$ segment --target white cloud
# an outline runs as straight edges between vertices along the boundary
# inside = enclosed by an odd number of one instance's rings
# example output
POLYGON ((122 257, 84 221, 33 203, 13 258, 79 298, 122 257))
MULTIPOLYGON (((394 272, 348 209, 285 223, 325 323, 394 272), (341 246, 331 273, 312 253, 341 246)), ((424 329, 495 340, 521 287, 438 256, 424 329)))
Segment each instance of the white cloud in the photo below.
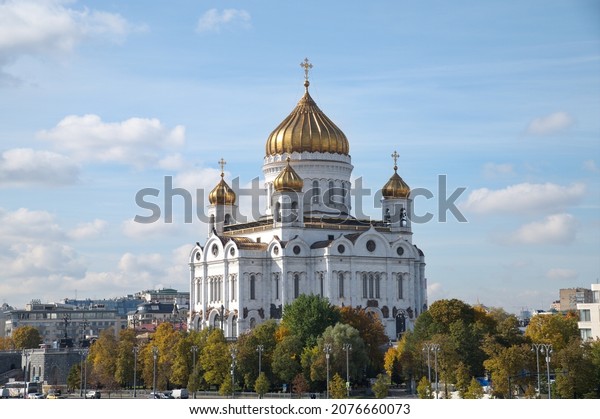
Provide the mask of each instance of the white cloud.
POLYGON ((21 208, 15 211, 10 212, 0 208, 0 250, 4 246, 10 246, 15 243, 30 242, 34 241, 38 242, 52 240, 62 240, 66 237, 63 231, 56 221, 54 215, 45 211, 33 211, 25 208, 21 208))
POLYGON ((583 168, 587 171, 591 172, 592 173, 600 173, 600 167, 598 167, 594 160, 585 160, 583 164, 583 168))
POLYGON ((507 238, 510 242, 524 244, 568 244, 574 241, 576 235, 577 223, 574 217, 570 214, 556 214, 548 216, 542 221, 525 224, 507 238))
POLYGON ((68 234, 69 237, 76 240, 80 240, 92 238, 96 237, 102 233, 106 228, 108 224, 105 220, 95 219, 94 221, 87 223, 81 223, 75 228, 69 231, 68 234))
POLYGON ((72 184, 77 181, 79 174, 79 167, 73 160, 66 156, 48 151, 35 150, 28 148, 18 148, 4 151, 0 156, 0 187, 5 186, 34 186, 38 185, 47 186, 55 186, 72 184))
MULTIPOLYGON (((124 221, 122 224, 122 230, 124 235, 130 238, 137 239, 143 239, 165 237, 169 237, 181 232, 181 226, 176 223, 166 223, 164 220, 164 214, 161 213, 160 219, 151 223, 142 223, 134 221, 133 219, 124 221)), ((149 216, 141 210, 140 210, 140 216, 149 216)), ((173 213, 173 219, 177 219, 177 214, 173 213)))
POLYGON ((172 171, 176 171, 184 169, 187 165, 186 161, 181 154, 177 153, 168 155, 161 159, 158 163, 159 168, 172 171))
POLYGON ((478 189, 471 192, 462 208, 475 213, 487 214, 496 213, 508 213, 512 214, 526 212, 555 212, 577 203, 582 199, 586 191, 585 184, 577 183, 567 186, 563 186, 551 183, 540 184, 522 183, 499 190, 492 190, 485 188, 478 189))
POLYGON ((487 178, 494 178, 511 176, 515 174, 513 165, 508 163, 502 164, 490 163, 485 164, 483 168, 484 176, 487 178))
POLYGON ((118 14, 84 8, 77 10, 66 6, 75 2, 71 0, 9 0, 0 2, 0 68, 24 55, 52 55, 69 53, 80 43, 89 38, 102 38, 117 42, 122 40, 129 32, 140 29, 133 26, 124 18, 118 14))
POLYGON ((185 141, 185 128, 179 125, 172 129, 168 129, 157 119, 131 118, 121 122, 103 122, 98 115, 89 114, 84 116, 70 115, 60 121, 54 129, 38 131, 38 137, 53 143, 55 147, 71 154, 76 160, 87 161, 116 162, 141 167, 151 164, 156 164, 160 161, 163 150, 182 146, 185 141))
POLYGON ((251 22, 251 16, 247 11, 239 9, 225 9, 221 12, 214 8, 205 12, 199 19, 196 28, 196 32, 206 32, 210 31, 214 32, 218 32, 225 26, 231 26, 236 25, 245 28, 251 27, 250 20, 251 22))
POLYGON ((528 126, 527 131, 529 134, 540 135, 545 135, 557 133, 564 130, 569 127, 575 122, 572 116, 565 112, 559 111, 545 116, 533 119, 528 126))
POLYGON ((577 271, 571 269, 557 268, 551 268, 546 273, 546 278, 552 280, 561 280, 572 281, 576 279, 579 275, 577 271))

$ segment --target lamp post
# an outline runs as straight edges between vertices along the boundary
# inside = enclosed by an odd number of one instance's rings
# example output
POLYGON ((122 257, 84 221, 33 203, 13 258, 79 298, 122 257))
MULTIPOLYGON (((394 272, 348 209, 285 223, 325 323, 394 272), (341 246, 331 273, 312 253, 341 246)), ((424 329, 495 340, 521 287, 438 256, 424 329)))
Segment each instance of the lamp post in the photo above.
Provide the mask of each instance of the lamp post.
MULTIPOLYGON (((193 345, 191 348, 191 350, 193 357, 192 370, 192 374, 196 374, 195 373, 196 355, 198 350, 198 346, 197 345, 193 345)), ((194 378, 193 384, 194 388, 193 395, 194 400, 196 397, 196 388, 197 386, 194 378)))
POLYGON ((237 350, 236 348, 232 346, 231 349, 231 356, 232 360, 231 367, 232 389, 232 400, 235 396, 235 368, 236 362, 237 350))
POLYGON ((157 361, 159 350, 157 346, 152 347, 153 359, 153 397, 156 398, 156 383, 157 379, 156 374, 157 365, 157 361))
POLYGON ((83 391, 84 398, 87 398, 87 361, 86 359, 88 352, 87 348, 82 351, 83 360, 84 364, 84 368, 83 385, 84 386, 83 391))
POLYGON ((136 398, 137 394, 137 356, 139 351, 139 347, 134 345, 133 350, 134 357, 133 374, 133 378, 134 376, 133 383, 134 390, 133 393, 133 397, 136 398))
MULTIPOLYGON (((25 357, 25 364, 23 370, 24 377, 23 381, 27 384, 28 378, 28 360, 29 354, 26 349, 23 349, 22 355, 25 357)), ((23 387, 23 399, 27 398, 27 386, 23 387)))
POLYGON ((540 375, 539 356, 539 352, 542 348, 542 344, 538 344, 534 343, 533 345, 532 343, 532 351, 535 351, 536 355, 537 375, 537 393, 539 397, 539 395, 541 390, 540 379, 540 375))
POLYGON ((332 345, 328 343, 324 345, 324 350, 326 358, 326 366, 327 370, 326 375, 326 398, 329 399, 329 363, 330 355, 332 351, 332 345))
POLYGON ((83 383, 84 365, 84 361, 85 351, 86 350, 82 349, 80 351, 81 358, 80 373, 80 397, 83 397, 83 383))
POLYGON ((547 369, 547 379, 548 395, 548 399, 551 399, 551 393, 550 372, 550 365, 551 355, 553 351, 552 346, 551 344, 542 344, 541 352, 546 355, 545 356, 546 363, 547 369))
POLYGON ((346 353, 346 365, 347 379, 346 384, 347 392, 347 396, 349 399, 350 391, 350 385, 349 364, 349 353, 352 349, 352 345, 350 343, 346 343, 343 345, 343 349, 346 353))
POLYGON ((437 364, 437 354, 440 349, 440 345, 436 343, 425 343, 423 347, 423 352, 427 353, 428 377, 429 382, 431 387, 431 369, 430 356, 430 352, 434 352, 435 364, 435 381, 436 383, 435 398, 437 398, 438 381, 437 364))
POLYGON ((258 353, 258 365, 259 377, 262 371, 262 367, 261 363, 262 357, 262 353, 264 350, 264 345, 260 344, 258 344, 256 349, 258 353))

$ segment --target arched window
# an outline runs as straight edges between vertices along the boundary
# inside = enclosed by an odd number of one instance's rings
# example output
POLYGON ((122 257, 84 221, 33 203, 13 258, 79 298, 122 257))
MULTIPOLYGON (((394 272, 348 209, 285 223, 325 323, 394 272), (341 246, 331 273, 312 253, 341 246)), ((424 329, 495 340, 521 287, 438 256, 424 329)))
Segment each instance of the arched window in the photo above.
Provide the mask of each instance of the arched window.
POLYGON ((339 294, 339 298, 344 298, 344 277, 343 273, 339 273, 338 278, 338 284, 339 294))
POLYGON ((224 219, 224 223, 225 225, 229 225, 231 221, 231 217, 230 214, 226 214, 224 219))
POLYGON ((316 180, 314 180, 312 184, 312 202, 315 203, 319 203, 320 197, 320 191, 319 182, 316 180))
POLYGON ((254 329, 256 325, 256 320, 253 316, 250 320, 249 324, 250 328, 250 329, 254 329))
POLYGON ((367 275, 365 274, 362 275, 363 294, 363 298, 367 298, 367 288, 368 290, 367 283, 367 275))
POLYGON ((320 296, 323 297, 324 295, 324 278, 323 273, 320 273, 319 276, 320 292, 320 296))
POLYGON ((231 337, 237 337, 237 316, 235 316, 232 318, 231 329, 231 337))
POLYGON ((251 300, 255 300, 256 298, 256 279, 255 275, 251 275, 250 278, 250 298, 251 300))
POLYGON ((345 182, 342 182, 342 204, 346 205, 346 197, 347 193, 346 190, 346 186, 345 182))
POLYGON ((291 217, 291 221, 298 221, 298 203, 295 201, 293 201, 291 205, 291 213, 292 211, 291 217))
POLYGON ((280 299, 279 294, 280 293, 279 288, 279 275, 277 272, 274 276, 275 294, 275 298, 276 300, 280 299))
POLYGON ((377 274, 375 276, 375 298, 380 298, 380 276, 381 275, 377 274))
POLYGON ((374 296, 374 279, 373 274, 369 274, 369 298, 373 298, 374 296))
POLYGON ((214 316, 213 323, 213 328, 215 329, 220 328, 220 318, 219 314, 217 314, 214 316))
POLYGON ((281 220, 281 205, 278 201, 275 206, 275 220, 276 222, 280 222, 281 220))
POLYGON ((398 299, 404 299, 403 290, 403 278, 401 273, 397 274, 397 283, 398 291, 397 296, 398 294, 398 299))
POLYGON ((328 193, 329 195, 329 203, 334 203, 334 183, 333 181, 329 181, 328 193))
POLYGON ((300 279, 298 274, 294 274, 294 279, 293 283, 294 289, 294 298, 298 298, 300 294, 300 279))

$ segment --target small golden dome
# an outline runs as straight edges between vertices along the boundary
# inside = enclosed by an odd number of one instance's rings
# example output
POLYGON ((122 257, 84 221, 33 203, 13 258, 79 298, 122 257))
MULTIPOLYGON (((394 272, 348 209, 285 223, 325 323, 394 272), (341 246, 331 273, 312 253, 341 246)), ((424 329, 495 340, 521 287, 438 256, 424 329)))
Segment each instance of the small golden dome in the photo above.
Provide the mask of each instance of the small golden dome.
POLYGON ((309 81, 306 74, 305 87, 305 93, 289 116, 283 120, 275 130, 269 136, 266 143, 266 156, 297 152, 325 152, 349 155, 349 143, 345 135, 318 107, 308 92, 309 81))
POLYGON ((218 162, 221 166, 221 180, 216 186, 209 194, 208 198, 211 205, 231 205, 235 204, 236 199, 236 195, 235 193, 224 180, 224 165, 227 163, 222 159, 218 162))
POLYGON ((382 189, 382 194, 385 199, 402 198, 408 198, 410 194, 410 187, 404 181, 397 173, 398 168, 396 164, 399 156, 395 150, 392 155, 394 162, 394 173, 387 183, 386 183, 382 189))
POLYGON ((285 168, 278 175, 273 182, 273 186, 276 191, 280 192, 285 191, 302 192, 303 186, 303 181, 290 164, 290 157, 288 156, 286 160, 287 164, 285 168))

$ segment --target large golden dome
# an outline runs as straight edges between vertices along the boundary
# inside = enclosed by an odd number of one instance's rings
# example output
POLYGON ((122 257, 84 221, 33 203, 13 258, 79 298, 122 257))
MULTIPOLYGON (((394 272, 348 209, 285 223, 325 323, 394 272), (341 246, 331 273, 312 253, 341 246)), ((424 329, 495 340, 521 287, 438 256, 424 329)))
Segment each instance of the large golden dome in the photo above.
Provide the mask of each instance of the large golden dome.
POLYGON ((410 187, 406 183, 397 173, 397 166, 396 161, 399 156, 395 150, 392 155, 394 162, 394 173, 382 189, 382 193, 383 197, 387 199, 400 198, 408 198, 410 194, 410 187))
POLYGON ((273 186, 275 190, 279 192, 286 191, 301 192, 303 187, 303 181, 290 164, 290 157, 288 156, 286 160, 287 164, 286 166, 273 181, 273 186))
POLYGON ((318 107, 308 92, 309 81, 305 80, 304 85, 306 89, 305 93, 289 116, 282 121, 279 125, 270 135, 266 143, 266 156, 297 152, 310 152, 333 153, 349 155, 349 143, 345 135, 318 107))

